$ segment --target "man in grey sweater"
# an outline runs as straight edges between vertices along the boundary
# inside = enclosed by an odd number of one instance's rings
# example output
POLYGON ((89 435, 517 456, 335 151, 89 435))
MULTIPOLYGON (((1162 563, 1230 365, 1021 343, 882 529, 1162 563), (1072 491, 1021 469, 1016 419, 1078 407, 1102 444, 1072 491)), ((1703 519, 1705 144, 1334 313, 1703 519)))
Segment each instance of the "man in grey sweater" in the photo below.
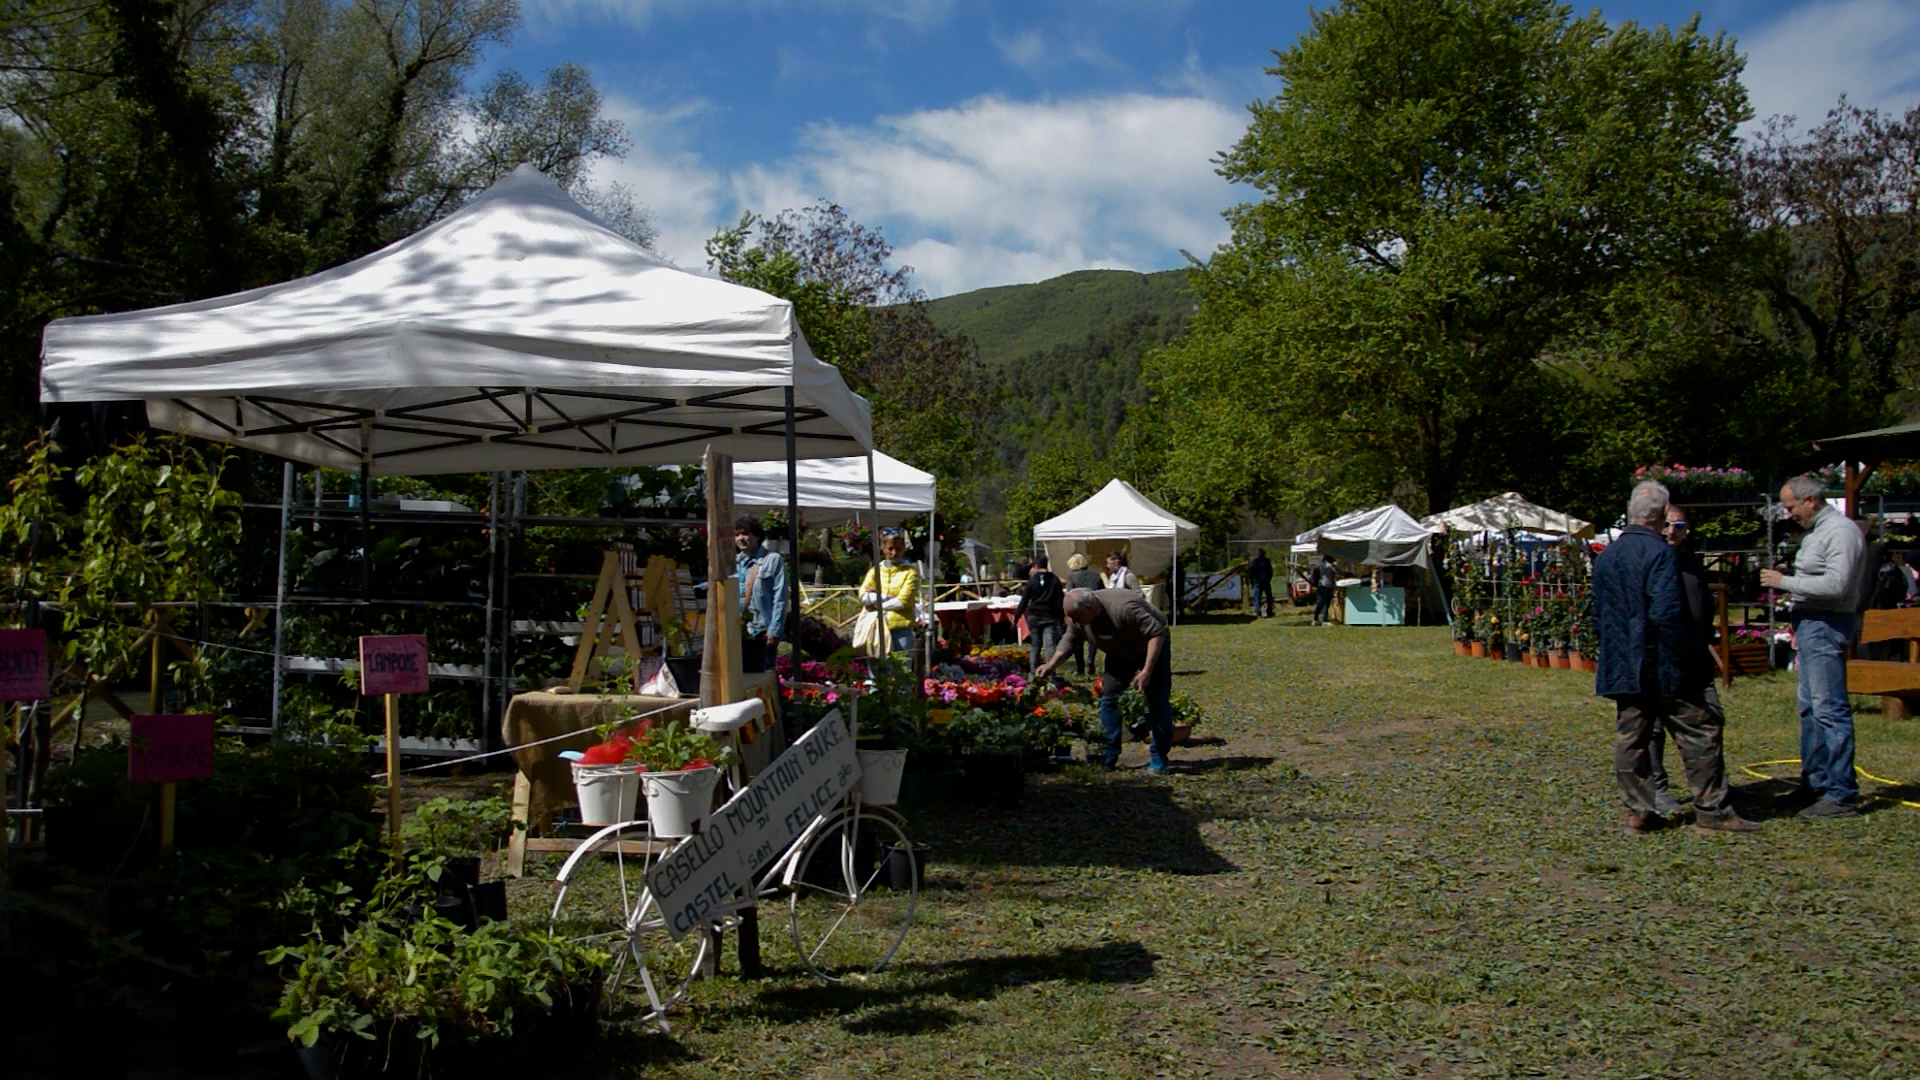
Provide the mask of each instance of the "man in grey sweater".
POLYGON ((1792 575, 1769 569, 1761 571, 1761 585, 1788 592, 1798 651, 1798 703, 1801 722, 1801 779, 1798 797, 1807 803, 1798 816, 1809 818, 1851 817, 1858 815, 1858 786, 1855 778, 1853 720, 1847 694, 1845 662, 1859 623, 1855 610, 1855 577, 1860 572, 1864 541, 1859 527, 1825 500, 1823 482, 1804 474, 1786 482, 1780 496, 1784 508, 1807 533, 1800 543, 1792 575))

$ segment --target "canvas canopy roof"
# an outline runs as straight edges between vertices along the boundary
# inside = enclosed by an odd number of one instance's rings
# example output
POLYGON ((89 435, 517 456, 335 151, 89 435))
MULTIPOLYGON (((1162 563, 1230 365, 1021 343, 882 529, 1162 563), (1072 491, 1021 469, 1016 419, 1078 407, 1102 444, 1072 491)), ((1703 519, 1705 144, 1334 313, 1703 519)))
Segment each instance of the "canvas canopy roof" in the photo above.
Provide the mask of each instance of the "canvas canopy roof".
MULTIPOLYGON (((1387 504, 1378 507, 1348 513, 1298 535, 1292 544, 1295 552, 1325 551, 1324 542, 1344 544, 1379 545, 1382 556, 1390 556, 1400 548, 1414 545, 1424 552, 1430 532, 1397 505, 1387 504)), ((1401 562, 1384 562, 1371 559, 1352 559, 1367 565, 1406 565, 1401 562)))
POLYGON ((1496 532, 1512 529, 1542 534, 1578 537, 1592 536, 1592 523, 1529 502, 1517 492, 1508 492, 1470 505, 1459 507, 1421 519, 1421 525, 1437 533, 1453 532, 1462 533, 1496 532))
POLYGON ((530 166, 522 166, 453 215, 380 251, 313 276, 219 298, 128 313, 54 320, 43 334, 41 397, 46 402, 145 399, 149 424, 329 467, 394 474, 677 463, 694 459, 705 445, 743 460, 785 459, 786 391, 794 396, 798 457, 838 456, 871 448, 868 406, 808 349, 789 303, 764 293, 676 268, 609 229, 530 166))
MULTIPOLYGON (((801 460, 797 466, 797 505, 813 512, 809 519, 816 522, 839 521, 869 513, 868 457, 864 456, 801 460)), ((875 501, 881 521, 890 522, 932 512, 935 505, 935 477, 877 450, 872 457, 875 501)), ((788 482, 786 462, 742 462, 734 466, 734 498, 736 507, 753 510, 783 509, 787 504, 788 482)))
POLYGON ((1383 567, 1404 566, 1417 568, 1422 594, 1441 611, 1447 610, 1445 600, 1431 567, 1428 546, 1433 533, 1395 504, 1384 505, 1343 515, 1297 536, 1292 547, 1293 552, 1326 554, 1358 565, 1383 567))
POLYGON ((1106 549, 1126 550, 1130 567, 1142 578, 1154 578, 1169 571, 1178 548, 1198 542, 1200 527, 1156 505, 1128 483, 1117 478, 1082 503, 1057 516, 1034 526, 1034 538, 1043 543, 1056 569, 1064 568, 1067 559, 1076 552, 1089 554, 1090 559, 1103 558, 1106 549))

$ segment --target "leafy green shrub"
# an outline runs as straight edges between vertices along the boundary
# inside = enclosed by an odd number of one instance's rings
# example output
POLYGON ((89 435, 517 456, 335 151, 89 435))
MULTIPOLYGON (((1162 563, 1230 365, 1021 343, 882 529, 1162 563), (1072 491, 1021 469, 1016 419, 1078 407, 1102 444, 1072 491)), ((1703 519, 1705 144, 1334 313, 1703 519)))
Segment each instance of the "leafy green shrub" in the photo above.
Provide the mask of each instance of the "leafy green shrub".
POLYGON ((325 1031, 367 1040, 412 1038, 414 1045, 394 1055, 398 1064, 452 1038, 468 1042, 512 1036, 519 1024, 554 1013, 557 1005, 590 994, 609 958, 606 953, 512 922, 485 922, 472 932, 441 918, 427 918, 398 927, 381 912, 370 912, 333 941, 318 935, 298 945, 277 947, 264 954, 269 964, 295 964, 273 1016, 287 1022, 289 1037, 311 1047, 325 1031))

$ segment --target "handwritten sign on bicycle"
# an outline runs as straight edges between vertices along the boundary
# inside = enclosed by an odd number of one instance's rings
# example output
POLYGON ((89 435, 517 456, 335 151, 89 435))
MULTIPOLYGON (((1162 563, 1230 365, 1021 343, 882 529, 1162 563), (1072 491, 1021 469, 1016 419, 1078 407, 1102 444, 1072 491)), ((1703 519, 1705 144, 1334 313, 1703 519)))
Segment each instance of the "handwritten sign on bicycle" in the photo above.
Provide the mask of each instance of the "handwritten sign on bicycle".
POLYGON ((655 864, 646 879, 673 939, 678 940, 723 907, 739 889, 751 886, 754 876, 790 846, 816 817, 833 809, 861 777, 854 741, 836 709, 800 738, 712 816, 705 831, 682 842, 655 864))

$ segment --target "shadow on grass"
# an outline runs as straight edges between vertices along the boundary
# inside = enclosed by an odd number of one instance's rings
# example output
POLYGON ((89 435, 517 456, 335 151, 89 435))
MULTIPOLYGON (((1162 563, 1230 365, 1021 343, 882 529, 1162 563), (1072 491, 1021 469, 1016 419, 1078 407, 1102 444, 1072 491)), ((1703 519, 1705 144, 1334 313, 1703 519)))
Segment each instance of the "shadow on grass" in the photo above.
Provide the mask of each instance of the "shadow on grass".
POLYGON ((1239 625, 1254 622, 1257 617, 1244 611, 1191 612, 1183 611, 1179 615, 1179 626, 1190 626, 1211 625, 1226 626, 1239 625))
POLYGON ((1170 766, 1170 771, 1176 774, 1198 774, 1218 772, 1235 772, 1262 769, 1274 763, 1276 759, 1270 756, 1235 755, 1231 756, 1188 761, 1175 761, 1170 766))
POLYGON ((987 1001, 1009 988, 1052 982, 1083 984, 1128 984, 1144 982, 1153 976, 1157 957, 1136 941, 1119 941, 1090 946, 1074 946, 1055 950, 927 963, 903 963, 892 966, 870 986, 851 981, 828 985, 805 981, 773 987, 756 996, 744 1012, 780 1024, 798 1024, 838 1015, 843 1029, 856 1033, 907 1035, 949 1030, 964 1020, 956 1010, 927 1002, 931 999, 987 1001))
MULTIPOLYGON (((1087 866, 1150 870, 1186 876, 1232 873, 1238 868, 1213 850, 1200 833, 1200 824, 1209 819, 1174 798, 1176 784, 1133 771, 1105 774, 1081 766, 1044 779, 1030 778, 1025 798, 1016 810, 992 810, 961 802, 928 805, 914 809, 912 832, 941 851, 940 861, 988 866, 1070 867, 1087 866)), ((1270 759, 1228 758, 1243 768, 1258 768, 1270 759)))

